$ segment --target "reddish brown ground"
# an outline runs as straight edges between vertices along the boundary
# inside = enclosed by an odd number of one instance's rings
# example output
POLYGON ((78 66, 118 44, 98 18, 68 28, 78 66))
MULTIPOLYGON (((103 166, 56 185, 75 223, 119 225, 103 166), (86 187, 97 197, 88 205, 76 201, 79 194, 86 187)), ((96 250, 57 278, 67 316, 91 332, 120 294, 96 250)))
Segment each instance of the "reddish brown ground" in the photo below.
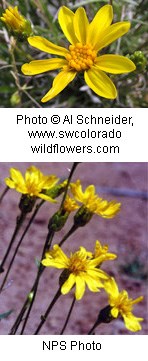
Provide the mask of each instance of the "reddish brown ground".
MULTIPOLYGON (((122 203, 121 212, 113 219, 104 219, 95 215, 88 225, 76 231, 74 235, 70 237, 64 245, 63 248, 68 254, 72 251, 77 250, 81 244, 92 251, 97 238, 104 244, 108 243, 111 251, 118 254, 118 259, 114 261, 109 261, 104 264, 102 268, 115 277, 121 289, 125 288, 129 293, 130 297, 135 298, 144 294, 144 300, 135 306, 134 313, 139 317, 143 317, 142 329, 138 334, 147 334, 147 316, 146 312, 147 308, 146 276, 147 256, 147 205, 146 201, 139 191, 147 192, 147 165, 144 163, 80 163, 76 171, 73 180, 80 178, 84 187, 93 184, 97 187, 109 187, 114 188, 118 191, 124 190, 123 194, 113 195, 106 191, 99 192, 100 196, 105 196, 108 200, 115 199, 122 203), (130 270, 125 272, 128 265, 130 270)), ((23 242, 9 276, 7 286, 0 296, 0 314, 13 308, 14 312, 6 319, 1 320, 0 325, 0 334, 7 334, 11 328, 25 298, 31 287, 35 277, 36 271, 35 258, 40 258, 42 248, 47 232, 47 226, 49 218, 58 206, 45 203, 36 218, 23 242)), ((107 297, 105 292, 93 293, 87 290, 82 300, 76 302, 71 318, 64 334, 86 334, 95 321, 98 311, 107 304, 107 297)), ((40 283, 38 293, 25 333, 33 335, 35 328, 39 324, 40 315, 44 313, 50 301, 57 290, 59 270, 46 268, 40 283)), ((10 190, 3 200, 0 209, 0 258, 2 258, 13 231, 16 217, 19 213, 17 205, 19 200, 20 195, 13 190, 10 190)), ((73 290, 66 296, 61 297, 52 311, 50 316, 42 329, 40 334, 59 334, 70 306, 73 296, 73 290)), ((46 174, 54 173, 61 177, 67 177, 71 163, 35 163, 46 174)), ((101 326, 96 330, 96 334, 133 334, 126 329, 122 320, 117 319, 116 321, 101 326)), ((24 172, 30 164, 26 163, 0 163, 0 193, 5 188, 3 180, 9 173, 10 166, 17 167, 24 172)), ((54 242, 59 241, 72 224, 72 215, 69 220, 61 232, 55 236, 54 242)))

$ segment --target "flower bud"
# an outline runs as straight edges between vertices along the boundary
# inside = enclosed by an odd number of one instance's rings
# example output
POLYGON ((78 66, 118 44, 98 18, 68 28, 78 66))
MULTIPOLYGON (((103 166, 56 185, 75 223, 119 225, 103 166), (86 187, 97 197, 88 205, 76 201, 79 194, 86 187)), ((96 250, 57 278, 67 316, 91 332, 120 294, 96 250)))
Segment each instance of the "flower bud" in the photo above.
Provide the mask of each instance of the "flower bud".
POLYGON ((131 60, 133 61, 136 66, 137 71, 144 71, 146 67, 147 61, 145 56, 143 52, 141 51, 135 51, 134 54, 130 55, 128 53, 127 57, 131 60))
POLYGON ((46 189, 44 192, 45 194, 54 199, 61 195, 65 190, 67 184, 67 180, 63 181, 63 182, 59 184, 54 186, 54 187, 50 189, 46 189))
POLYGON ((57 211, 51 218, 49 221, 48 228, 48 229, 53 231, 56 232, 60 231, 62 229, 66 222, 69 215, 69 213, 64 211, 57 211))
POLYGON ((15 91, 17 92, 13 93, 10 99, 10 102, 12 106, 16 106, 20 104, 21 99, 18 91, 15 91))
POLYGON ((23 194, 20 200, 19 207, 22 213, 27 213, 31 212, 34 206, 36 199, 36 197, 30 197, 30 196, 25 194, 24 196, 23 194))
POLYGON ((92 218, 93 214, 93 213, 89 211, 89 209, 84 206, 82 206, 82 208, 81 206, 75 215, 74 218, 74 224, 78 226, 79 227, 85 226, 90 220, 92 218))
POLYGON ((100 311, 97 321, 99 323, 110 323, 114 318, 111 314, 111 307, 112 306, 108 305, 100 311))
POLYGON ((11 33, 12 35, 16 36, 19 40, 23 40, 28 37, 32 35, 33 35, 33 33, 30 21, 25 18, 18 10, 18 8, 17 6, 13 7, 9 6, 8 7, 2 15, 2 17, 0 17, 0 20, 4 22, 8 29, 11 33))

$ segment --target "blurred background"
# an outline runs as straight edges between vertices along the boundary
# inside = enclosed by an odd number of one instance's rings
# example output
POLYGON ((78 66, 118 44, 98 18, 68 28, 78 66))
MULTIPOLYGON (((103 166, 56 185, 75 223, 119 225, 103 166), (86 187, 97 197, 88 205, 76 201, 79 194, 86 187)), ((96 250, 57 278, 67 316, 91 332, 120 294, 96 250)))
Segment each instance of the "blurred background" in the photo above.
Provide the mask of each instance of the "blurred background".
POLYGON ((72 107, 76 108, 87 107, 147 107, 148 103, 147 72, 148 68, 147 61, 147 44, 147 0, 111 0, 113 1, 85 0, 68 1, 56 0, 52 1, 48 0, 12 0, 8 1, 4 0, 0 0, 0 17, 8 5, 17 6, 19 10, 32 24, 34 34, 42 36, 55 43, 61 46, 67 47, 68 43, 63 34, 58 23, 57 16, 59 7, 63 5, 68 6, 71 10, 76 11, 77 7, 81 6, 85 7, 90 22, 100 7, 108 3, 113 5, 114 15, 114 22, 127 20, 131 22, 131 28, 128 33, 113 43, 101 52, 129 56, 136 64, 137 70, 129 74, 115 75, 110 75, 118 90, 118 98, 114 100, 110 100, 99 97, 85 85, 83 76, 79 75, 76 78, 69 86, 56 97, 49 102, 43 104, 40 100, 50 88, 57 71, 49 72, 31 77, 24 76, 21 71, 21 65, 34 59, 45 59, 51 55, 42 52, 28 45, 27 40, 20 37, 15 43, 14 38, 9 30, 8 32, 2 21, 0 23, 0 107, 61 107, 72 107))
MULTIPOLYGON (((115 278, 121 290, 125 288, 133 299, 143 295, 145 299, 134 307, 134 314, 138 317, 143 317, 142 330, 136 334, 147 334, 147 260, 148 252, 147 229, 147 200, 148 168, 146 163, 89 163, 85 162, 78 165, 72 179, 74 181, 80 178, 84 189, 90 184, 94 184, 98 195, 108 200, 115 200, 122 204, 120 213, 112 219, 103 219, 95 214, 91 220, 86 226, 78 229, 63 245, 63 249, 67 254, 78 249, 80 245, 93 252, 97 238, 103 245, 108 244, 110 252, 117 253, 118 257, 115 261, 104 262, 102 269, 115 278)), ((8 334, 34 281, 37 270, 35 259, 40 259, 43 245, 46 237, 49 218, 59 207, 46 202, 39 211, 34 221, 25 237, 18 253, 4 289, 0 297, 0 314, 13 310, 7 318, 0 320, 0 334, 8 334)), ((87 334, 94 323, 100 309, 107 305, 107 296, 105 292, 93 293, 87 289, 82 300, 76 302, 70 319, 64 334, 87 334)), ((46 268, 40 282, 38 293, 25 333, 32 335, 39 322, 40 315, 44 313, 57 290, 60 270, 50 268, 46 268)), ((4 197, 0 207, 0 258, 2 258, 8 245, 15 226, 16 217, 19 213, 18 204, 21 195, 11 188, 4 197)), ((62 296, 54 307, 44 326, 41 330, 41 334, 60 334, 73 297, 73 290, 68 295, 62 296)), ((72 163, 33 163, 45 174, 55 174, 62 179, 68 177, 72 163)), ((126 329, 122 320, 118 319, 108 324, 103 324, 95 330, 95 334, 116 334, 133 334, 126 329)), ((0 163, 0 195, 5 188, 4 178, 9 176, 9 169, 14 166, 24 173, 31 163, 0 163)), ((71 214, 64 228, 55 235, 53 243, 59 242, 72 225, 73 215, 71 214)), ((27 224, 27 219, 22 228, 27 224)), ((3 273, 0 278, 3 279, 3 273)))

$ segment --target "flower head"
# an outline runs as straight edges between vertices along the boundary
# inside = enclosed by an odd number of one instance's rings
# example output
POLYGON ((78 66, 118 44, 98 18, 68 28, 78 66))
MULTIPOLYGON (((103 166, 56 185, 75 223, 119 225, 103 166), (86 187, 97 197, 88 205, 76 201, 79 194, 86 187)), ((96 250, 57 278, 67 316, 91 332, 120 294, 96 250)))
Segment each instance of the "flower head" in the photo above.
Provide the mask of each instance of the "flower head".
POLYGON ((31 23, 18 11, 18 7, 17 6, 13 7, 9 6, 5 11, 0 18, 15 35, 17 34, 20 35, 28 37, 29 36, 32 34, 31 23))
POLYGON ((5 181, 6 185, 11 188, 17 190, 15 191, 19 192, 23 194, 26 194, 32 197, 37 197, 53 202, 55 201, 49 196, 45 194, 44 195, 44 190, 49 189, 55 186, 59 179, 54 175, 46 176, 37 168, 34 166, 30 166, 32 167, 28 168, 25 174, 24 178, 22 174, 18 169, 14 168, 10 168, 10 178, 6 178, 5 181))
POLYGON ((65 211, 69 213, 73 211, 74 211, 79 208, 79 206, 74 199, 73 199, 68 195, 67 194, 65 201, 64 200, 64 205, 63 207, 65 211))
POLYGON ((99 265, 103 262, 107 260, 113 260, 117 258, 116 254, 110 253, 108 251, 108 245, 106 245, 102 246, 100 242, 101 241, 96 240, 95 250, 93 256, 93 258, 98 258, 99 263, 97 264, 99 265))
POLYGON ((95 193, 95 189, 94 185, 89 185, 83 192, 80 180, 78 180, 74 183, 71 183, 70 187, 73 195, 77 201, 83 204, 87 210, 91 213, 95 213, 105 218, 112 218, 119 212, 121 205, 120 203, 115 203, 117 202, 113 201, 108 202, 108 201, 101 198, 95 193))
POLYGON ((59 58, 55 58, 43 60, 35 60, 22 66, 22 72, 26 75, 34 75, 57 69, 62 69, 53 81, 52 87, 41 100, 42 102, 46 102, 52 99, 58 94, 75 78, 76 74, 82 71, 84 72, 84 78, 86 83, 96 94, 105 98, 113 99, 117 97, 117 92, 112 80, 104 73, 119 74, 130 72, 136 68, 133 62, 124 56, 108 54, 106 55, 100 55, 100 50, 107 46, 130 30, 130 22, 121 22, 112 24, 113 16, 112 6, 108 5, 105 5, 98 11, 93 20, 89 23, 85 10, 83 7, 78 8, 75 13, 63 5, 60 9, 58 16, 59 23, 64 34, 71 45, 69 45, 68 49, 54 44, 41 36, 28 37, 28 41, 30 45, 46 53, 62 56, 59 58))
POLYGON ((133 315, 132 311, 133 309, 133 305, 143 300, 143 296, 141 296, 134 300, 129 298, 126 290, 119 292, 118 287, 114 279, 115 278, 110 278, 109 280, 105 281, 104 286, 106 292, 108 293, 109 297, 109 303, 111 307, 111 315, 115 318, 117 318, 120 314, 124 320, 125 325, 128 330, 135 332, 141 330, 141 326, 139 322, 143 321, 143 318, 139 318, 133 315))
POLYGON ((73 253, 72 252, 69 258, 58 245, 54 245, 52 250, 46 253, 46 258, 42 260, 42 264, 47 267, 53 267, 66 270, 66 282, 65 279, 61 289, 61 293, 66 294, 70 291, 73 286, 76 285, 75 296, 78 301, 83 297, 85 290, 86 284, 91 292, 98 292, 100 287, 102 288, 103 284, 101 280, 105 280, 108 279, 108 275, 104 271, 97 268, 98 262, 98 258, 91 259, 91 252, 87 252, 85 248, 81 247, 77 252, 73 253))

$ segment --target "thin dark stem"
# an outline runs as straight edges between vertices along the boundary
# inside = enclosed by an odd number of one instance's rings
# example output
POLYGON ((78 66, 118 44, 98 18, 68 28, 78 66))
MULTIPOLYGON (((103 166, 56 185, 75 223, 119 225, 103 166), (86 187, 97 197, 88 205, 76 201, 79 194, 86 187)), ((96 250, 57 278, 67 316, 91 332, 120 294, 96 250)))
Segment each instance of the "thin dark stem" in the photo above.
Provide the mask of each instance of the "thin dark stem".
POLYGON ((37 273, 36 279, 33 286, 31 291, 30 293, 32 294, 32 298, 28 308, 27 313, 25 317, 24 321, 20 334, 23 334, 27 324, 27 322, 29 318, 30 313, 32 309, 33 305, 36 295, 39 283, 40 278, 43 271, 44 271, 44 267, 41 265, 39 268, 38 275, 37 273))
MULTIPOLYGON (((33 305, 36 295, 40 279, 41 276, 45 268, 40 262, 40 264, 39 269, 37 274, 36 279, 32 288, 31 293, 33 294, 32 299, 29 306, 25 319, 23 325, 21 332, 22 335, 24 331, 33 305)), ((54 232, 48 232, 48 233, 44 247, 41 258, 41 260, 45 257, 45 253, 50 247, 54 234, 54 232)))
POLYGON ((98 327, 102 322, 101 321, 97 322, 99 321, 96 321, 93 326, 88 333, 88 335, 94 334, 93 333, 93 332, 97 326, 98 327))
MULTIPOLYGON (((22 335, 23 333, 25 328, 34 302, 38 287, 40 278, 44 270, 44 265, 43 267, 41 263, 40 265, 33 285, 29 293, 30 294, 32 294, 32 298, 30 302, 28 299, 28 295, 17 318, 15 322, 10 331, 10 334, 16 334, 16 333, 21 322, 27 309, 28 308, 27 314, 25 318, 23 326, 21 332, 22 335), (27 307, 29 306, 29 308, 27 307)), ((50 246, 54 233, 55 232, 48 232, 48 233, 43 250, 42 254, 41 259, 43 259, 46 251, 50 246)))
POLYGON ((63 238, 60 242, 59 245, 59 247, 61 247, 65 241, 66 241, 68 237, 74 233, 78 227, 78 225, 74 224, 73 225, 71 228, 63 238))
POLYGON ((16 320, 9 333, 9 335, 12 335, 16 334, 16 333, 21 321, 22 321, 22 319, 27 308, 29 303, 29 300, 27 296, 27 299, 26 299, 24 304, 16 320))
POLYGON ((62 329, 60 333, 61 336, 64 332, 66 328, 71 315, 73 309, 75 304, 76 298, 75 300, 75 296, 74 296, 69 310, 66 320, 62 329))
POLYGON ((2 193, 0 197, 0 203, 1 203, 4 197, 10 188, 8 187, 6 187, 2 193))
POLYGON ((74 162, 69 175, 67 183, 64 194, 61 204, 60 209, 64 208, 63 207, 64 202, 67 194, 69 185, 74 172, 76 168, 79 163, 78 162, 74 162))
POLYGON ((8 256, 14 242, 18 232, 22 224, 26 217, 26 213, 24 213, 22 212, 20 216, 17 218, 16 225, 15 229, 10 242, 5 254, 2 261, 0 265, 0 272, 1 274, 4 270, 3 268, 6 260, 8 256))
POLYGON ((10 271, 12 266, 17 253, 27 232, 33 221, 39 209, 44 202, 44 200, 42 200, 36 207, 36 208, 25 229, 19 241, 15 250, 12 258, 9 264, 8 269, 1 286, 0 289, 0 294, 4 286, 10 271))
POLYGON ((47 309, 44 315, 42 316, 41 317, 41 321, 38 326, 34 334, 34 335, 38 334, 40 330, 45 322, 52 308, 60 296, 61 294, 61 287, 60 287, 54 297, 47 309))
MULTIPOLYGON (((13 326, 11 329, 10 334, 16 334, 18 328, 22 320, 27 309, 28 308, 28 309, 22 328, 21 333, 22 335, 24 331, 34 302, 36 295, 40 279, 41 276, 45 268, 42 264, 40 264, 36 278, 34 283, 29 294, 32 294, 32 298, 30 302, 27 296, 27 298, 25 301, 23 306, 13 326)), ((51 243, 54 235, 54 231, 51 231, 50 228, 47 236, 42 254, 41 260, 44 258, 45 254, 46 251, 50 249, 51 243)), ((60 206, 60 210, 62 210, 65 199, 68 189, 69 184, 71 180, 71 178, 75 169, 78 164, 79 163, 74 163, 71 170, 69 175, 67 184, 62 201, 60 206)), ((62 240, 62 244, 70 234, 70 232, 68 232, 67 237, 62 240)), ((73 226, 71 230, 71 232, 78 227, 73 226)))

